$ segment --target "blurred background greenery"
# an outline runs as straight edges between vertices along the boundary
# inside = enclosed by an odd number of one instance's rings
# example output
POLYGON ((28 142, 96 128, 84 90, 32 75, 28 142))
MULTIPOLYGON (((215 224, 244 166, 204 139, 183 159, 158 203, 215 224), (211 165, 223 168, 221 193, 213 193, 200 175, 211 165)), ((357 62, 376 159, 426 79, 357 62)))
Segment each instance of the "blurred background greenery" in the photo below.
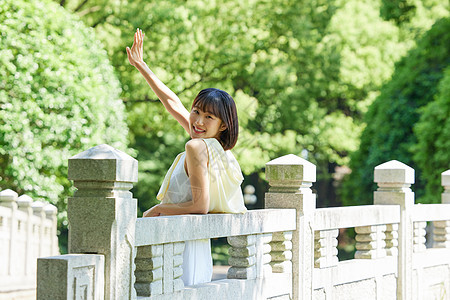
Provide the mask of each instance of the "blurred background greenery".
POLYGON ((139 181, 133 189, 141 213, 156 203, 155 197, 165 173, 176 155, 183 150, 188 137, 184 131, 166 112, 138 72, 128 64, 125 47, 131 45, 136 27, 145 31, 144 58, 150 67, 189 107, 197 92, 206 87, 216 87, 228 91, 236 100, 240 121, 240 138, 234 150, 245 176, 244 186, 251 183, 256 189, 257 202, 249 208, 261 208, 267 185, 264 179, 264 164, 272 159, 292 152, 317 165, 318 179, 313 187, 318 195, 318 207, 369 204, 372 200, 374 166, 392 159, 400 160, 416 169, 416 202, 440 202, 439 174, 450 167, 450 33, 449 2, 437 0, 263 0, 181 1, 157 0, 3 0, 0 6, 0 189, 10 189, 57 205, 61 252, 67 252, 67 226, 66 203, 74 188, 67 179, 67 158, 98 144, 107 143, 139 159, 139 181))

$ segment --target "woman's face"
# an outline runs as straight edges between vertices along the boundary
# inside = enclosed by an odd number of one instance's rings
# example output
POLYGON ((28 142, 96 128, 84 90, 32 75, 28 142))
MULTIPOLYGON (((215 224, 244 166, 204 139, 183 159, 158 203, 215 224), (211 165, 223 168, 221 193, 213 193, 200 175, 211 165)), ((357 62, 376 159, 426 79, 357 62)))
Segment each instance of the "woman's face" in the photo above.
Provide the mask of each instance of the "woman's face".
POLYGON ((194 106, 191 111, 189 118, 190 128, 190 132, 191 138, 214 138, 218 139, 222 131, 226 129, 225 125, 220 118, 212 114, 213 113, 202 111, 199 107, 194 106))

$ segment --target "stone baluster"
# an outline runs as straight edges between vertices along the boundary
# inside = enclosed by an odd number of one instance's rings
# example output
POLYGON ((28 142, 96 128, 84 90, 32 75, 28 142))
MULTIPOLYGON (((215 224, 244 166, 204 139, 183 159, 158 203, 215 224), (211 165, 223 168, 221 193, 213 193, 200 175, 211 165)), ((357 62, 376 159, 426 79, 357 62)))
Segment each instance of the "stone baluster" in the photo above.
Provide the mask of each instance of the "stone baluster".
POLYGON ((137 254, 135 260, 136 268, 135 272, 136 280, 135 287, 138 296, 144 296, 148 297, 163 294, 163 255, 164 245, 150 245, 137 248, 137 254))
POLYGON ((133 187, 133 182, 137 182, 138 166, 137 161, 128 155, 107 145, 103 144, 87 150, 69 159, 68 170, 68 178, 72 180, 77 189, 73 197, 69 198, 68 203, 69 238, 69 253, 90 253, 101 254, 105 256, 104 299, 133 299, 137 297, 133 284, 135 280, 134 269, 135 248, 134 243, 135 226, 137 215, 137 201, 129 190, 133 187))
POLYGON ((387 224, 386 227, 385 235, 386 249, 386 255, 389 256, 397 256, 398 254, 398 224, 387 224))
POLYGON ((450 248, 450 221, 435 221, 434 224, 433 236, 434 240, 433 247, 438 248, 450 248))
POLYGON ((230 267, 228 271, 227 278, 232 279, 253 279, 257 277, 263 277, 272 273, 271 260, 271 248, 270 243, 272 240, 272 233, 261 234, 229 237, 227 239, 230 246, 229 251, 230 256, 229 261, 230 267))
MULTIPOLYGON (((433 222, 434 226, 433 235, 433 246, 437 248, 450 248, 450 220, 446 220, 444 221, 437 221, 433 222)), ((441 174, 441 182, 444 189, 441 200, 442 204, 450 204, 450 169, 441 174)))
POLYGON ((334 229, 328 230, 315 231, 314 238, 315 242, 314 255, 315 260, 313 265, 317 268, 325 268, 335 266, 338 264, 338 258, 337 256, 338 252, 337 248, 338 242, 337 238, 339 233, 339 229, 334 229))
POLYGON ((227 278, 232 279, 255 279, 257 276, 256 259, 256 247, 257 239, 256 235, 247 235, 243 236, 236 236, 228 237, 227 240, 230 246, 229 251, 230 257, 228 261, 231 267, 228 269, 227 278))
POLYGON ((272 273, 292 273, 292 232, 275 232, 272 236, 272 241, 270 242, 271 250, 270 254, 271 258, 270 264, 272 268, 272 273))
POLYGON ((32 198, 27 195, 21 195, 17 200, 18 208, 22 211, 27 214, 25 227, 26 243, 26 247, 24 261, 24 272, 25 276, 33 276, 35 273, 35 261, 36 257, 33 257, 33 253, 32 249, 33 245, 32 241, 33 237, 32 228, 33 223, 32 222, 33 211, 31 207, 32 202, 33 202, 32 198))
POLYGON ((413 229, 414 234, 413 243, 414 243, 413 247, 413 251, 416 253, 418 252, 422 252, 426 250, 426 244, 425 246, 426 240, 426 228, 427 222, 423 221, 424 222, 414 222, 413 225, 414 231, 413 229))
POLYGON ((272 233, 266 233, 257 235, 256 250, 256 262, 257 260, 256 267, 257 277, 263 277, 272 274, 272 268, 270 264, 271 262, 271 257, 270 253, 271 251, 271 247, 270 243, 272 240, 272 233))
POLYGON ((183 256, 185 247, 185 243, 183 242, 182 242, 173 243, 173 292, 178 291, 183 289, 184 288, 184 284, 181 278, 183 271, 182 267, 183 261, 183 256))
POLYGON ((39 218, 39 222, 36 228, 37 232, 35 236, 36 237, 37 236, 38 241, 37 256, 38 257, 43 257, 45 254, 45 245, 44 240, 45 234, 44 236, 45 230, 45 222, 46 216, 44 211, 44 207, 45 205, 43 202, 39 201, 34 201, 31 205, 33 212, 33 214, 39 218))
POLYGON ((44 206, 44 211, 47 219, 52 221, 51 222, 51 227, 47 227, 50 229, 49 230, 47 237, 49 239, 49 249, 47 249, 49 255, 57 255, 59 254, 59 250, 57 232, 57 207, 51 204, 48 204, 44 206))
POLYGON ((372 259, 384 257, 386 256, 386 251, 385 249, 386 245, 385 236, 386 225, 376 225, 370 226, 355 227, 356 235, 356 246, 355 259, 372 259))
POLYGON ((393 160, 375 167, 374 174, 374 181, 378 184, 378 188, 374 193, 374 204, 379 205, 399 205, 400 209, 400 222, 398 230, 398 266, 397 289, 397 299, 412 299, 412 263, 411 265, 413 250, 413 225, 411 211, 414 205, 414 194, 409 187, 414 183, 414 169, 398 161, 393 160))
POLYGON ((313 164, 295 155, 290 154, 271 161, 266 164, 266 178, 269 182, 270 187, 268 192, 265 196, 265 208, 292 208, 296 209, 296 229, 293 233, 292 238, 292 269, 293 299, 312 299, 313 295, 313 290, 312 281, 314 265, 314 237, 313 226, 314 212, 316 208, 316 196, 312 192, 311 188, 312 184, 316 179, 316 166, 313 164))
POLYGON ((10 212, 11 211, 9 220, 5 220, 5 226, 9 231, 9 243, 10 244, 6 245, 7 249, 6 253, 9 253, 5 266, 2 267, 6 269, 6 275, 10 276, 14 274, 15 262, 14 258, 16 253, 15 248, 16 247, 15 243, 17 227, 16 212, 18 208, 17 202, 18 194, 10 189, 7 189, 0 192, 0 202, 3 207, 10 208, 10 212))
POLYGON ((184 284, 182 281, 181 276, 183 273, 181 266, 183 261, 184 242, 179 242, 177 243, 170 243, 164 244, 163 254, 163 294, 169 294, 175 292, 184 288, 184 284))

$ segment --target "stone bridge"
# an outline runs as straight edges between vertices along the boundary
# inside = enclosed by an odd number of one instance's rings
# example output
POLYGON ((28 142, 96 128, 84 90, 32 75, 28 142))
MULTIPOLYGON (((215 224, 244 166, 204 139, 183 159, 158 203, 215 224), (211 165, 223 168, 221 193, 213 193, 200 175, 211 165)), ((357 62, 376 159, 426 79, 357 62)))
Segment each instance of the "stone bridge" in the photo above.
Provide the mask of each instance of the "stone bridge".
POLYGON ((414 170, 401 162, 391 161, 375 167, 374 179, 379 188, 374 192, 373 205, 316 209, 316 198, 310 187, 316 179, 316 166, 295 155, 284 156, 266 163, 266 176, 271 187, 265 196, 265 209, 249 211, 244 215, 221 214, 166 216, 155 218, 137 218, 137 201, 130 192, 133 182, 137 182, 138 164, 136 160, 107 145, 99 145, 69 159, 69 179, 73 180, 77 190, 68 203, 69 235, 69 254, 37 259, 37 299, 300 299, 450 299, 450 170, 442 173, 442 204, 415 204, 411 186, 414 182, 414 170), (184 241, 218 237, 226 237, 230 246, 230 266, 226 279, 194 286, 184 286, 180 278, 184 241), (354 259, 340 262, 337 257, 338 234, 340 228, 355 228, 357 245, 354 259))

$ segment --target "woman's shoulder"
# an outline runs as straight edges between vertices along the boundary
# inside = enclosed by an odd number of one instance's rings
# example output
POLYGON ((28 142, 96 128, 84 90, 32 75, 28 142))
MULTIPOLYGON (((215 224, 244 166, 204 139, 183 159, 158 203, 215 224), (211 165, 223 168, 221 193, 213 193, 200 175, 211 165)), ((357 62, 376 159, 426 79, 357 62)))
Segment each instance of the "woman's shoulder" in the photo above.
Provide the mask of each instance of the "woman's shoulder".
POLYGON ((197 150, 201 149, 205 149, 207 146, 206 142, 202 139, 200 138, 196 138, 194 139, 190 139, 190 140, 186 142, 185 147, 186 150, 190 149, 197 150))

